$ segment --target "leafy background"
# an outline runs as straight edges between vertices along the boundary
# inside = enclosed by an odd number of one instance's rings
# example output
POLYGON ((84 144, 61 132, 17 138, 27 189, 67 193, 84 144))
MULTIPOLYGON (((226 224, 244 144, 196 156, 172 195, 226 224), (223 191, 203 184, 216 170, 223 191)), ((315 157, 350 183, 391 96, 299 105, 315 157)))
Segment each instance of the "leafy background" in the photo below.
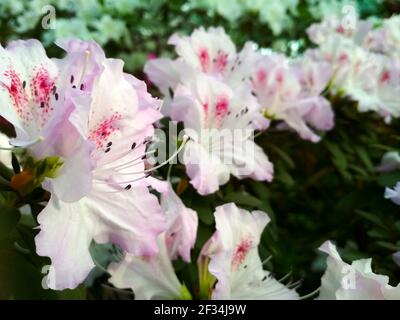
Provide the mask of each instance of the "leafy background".
MULTIPOLYGON (((189 265, 179 261, 175 265, 179 275, 194 293, 197 289, 196 260, 201 247, 214 230, 213 213, 215 206, 232 201, 243 208, 264 210, 272 219, 263 235, 259 253, 263 258, 272 257, 265 265, 279 278, 288 275, 286 282, 300 281, 299 293, 306 294, 318 288, 324 268, 324 256, 317 251, 318 246, 328 239, 335 241, 341 249, 341 254, 346 261, 372 256, 374 271, 390 276, 392 285, 400 282, 400 268, 393 262, 392 254, 400 249, 400 208, 383 197, 385 186, 393 186, 400 178, 400 170, 381 175, 375 168, 386 151, 400 150, 399 120, 388 125, 371 113, 358 113, 354 102, 330 96, 336 115, 336 126, 317 144, 301 140, 295 133, 270 130, 256 138, 275 165, 275 177, 272 183, 233 179, 218 192, 206 197, 200 197, 187 181, 184 168, 178 165, 172 168, 172 181, 185 204, 198 212, 200 223, 197 242, 192 257, 193 263, 189 265)), ((217 12, 193 5, 193 1, 165 1, 159 0, 137 1, 84 1, 93 7, 78 9, 81 1, 3 1, 0 5, 0 38, 3 45, 13 38, 38 38, 47 46, 49 56, 62 54, 52 42, 56 37, 73 35, 86 39, 92 38, 101 43, 109 56, 123 58, 126 70, 143 79, 142 68, 149 55, 174 56, 173 50, 167 44, 167 40, 173 32, 189 33, 198 26, 223 26, 239 48, 245 41, 252 40, 264 48, 270 48, 294 56, 311 46, 304 30, 318 18, 311 10, 311 4, 319 1, 299 1, 295 13, 287 12, 285 18, 291 20, 280 33, 274 32, 266 21, 261 21, 257 11, 247 11, 235 20, 229 20, 217 12), (43 30, 40 24, 41 8, 49 2, 56 7, 59 24, 55 30, 43 30)), ((42 289, 41 282, 49 259, 36 256, 33 239, 36 232, 36 218, 49 196, 40 186, 40 178, 50 172, 57 164, 50 161, 32 165, 23 154, 18 157, 26 160, 21 163, 13 156, 13 170, 0 163, 0 299, 131 299, 132 293, 115 289, 107 283, 107 275, 104 270, 109 262, 118 260, 120 251, 112 245, 92 245, 91 251, 97 265, 84 284, 76 289, 57 292, 42 289), (34 182, 20 172, 31 165, 39 178, 34 182)), ((360 0, 356 3, 361 17, 383 18, 400 12, 400 4, 397 0, 377 1, 360 0)), ((13 135, 13 129, 2 119, 0 126, 2 132, 13 135)), ((166 179, 168 168, 161 168, 159 175, 166 179)), ((155 88, 150 88, 155 95, 160 95, 155 88)), ((264 1, 267 6, 275 1, 264 1)))

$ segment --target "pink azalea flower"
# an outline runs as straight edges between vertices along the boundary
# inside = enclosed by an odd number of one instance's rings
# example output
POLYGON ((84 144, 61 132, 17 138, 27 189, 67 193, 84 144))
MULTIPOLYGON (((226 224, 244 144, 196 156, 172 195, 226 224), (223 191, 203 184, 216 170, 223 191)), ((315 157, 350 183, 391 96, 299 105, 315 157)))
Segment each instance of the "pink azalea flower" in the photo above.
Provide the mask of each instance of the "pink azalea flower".
POLYGON ((184 84, 189 80, 194 78, 197 74, 202 73, 207 74, 225 82, 233 88, 240 86, 245 82, 249 82, 249 78, 255 62, 258 56, 256 52, 256 45, 248 41, 241 51, 237 52, 235 46, 229 37, 222 28, 210 28, 206 30, 202 27, 195 30, 190 36, 182 36, 175 34, 169 39, 169 43, 175 46, 178 58, 174 60, 163 58, 155 59, 147 62, 144 68, 145 72, 151 81, 157 85, 157 86, 164 95, 169 96, 169 90, 174 91, 179 84, 184 84))
POLYGON ((212 292, 212 299, 233 299, 237 300, 252 299, 270 300, 271 299, 298 299, 298 294, 293 290, 289 289, 273 278, 269 272, 263 269, 263 264, 258 253, 258 247, 263 230, 270 220, 264 212, 258 211, 249 212, 238 208, 235 204, 231 203, 217 207, 215 213, 216 228, 217 230, 207 243, 203 247, 199 261, 199 266, 201 270, 208 267, 208 271, 215 277, 217 282, 212 292))
POLYGON ((257 102, 251 94, 252 89, 250 78, 253 67, 258 57, 254 44, 248 42, 241 51, 237 52, 233 43, 222 28, 198 28, 189 36, 173 35, 168 42, 174 45, 179 58, 172 60, 163 58, 150 61, 145 66, 145 72, 158 87, 165 96, 163 114, 170 116, 172 120, 184 122, 185 128, 190 129, 192 134, 187 133, 192 139, 185 147, 184 161, 192 184, 200 194, 209 194, 214 192, 229 180, 229 175, 232 174, 239 178, 251 177, 257 180, 271 180, 273 172, 272 165, 261 149, 246 137, 239 139, 242 145, 232 146, 239 143, 232 138, 235 133, 243 133, 248 129, 264 130, 269 126, 269 120, 265 119, 257 102), (223 146, 216 140, 226 140, 223 146), (200 134, 206 130, 210 132, 204 135, 200 134))
POLYGON ((341 17, 334 15, 330 15, 320 22, 312 24, 307 30, 307 33, 311 41, 318 45, 322 45, 331 38, 337 35, 350 40, 357 44, 362 44, 366 39, 368 35, 372 28, 372 23, 368 21, 361 20, 355 15, 349 18, 353 20, 347 22, 341 17))
POLYGON ((400 15, 393 15, 392 17, 383 20, 382 26, 373 30, 369 33, 367 37, 364 41, 364 46, 374 51, 385 54, 391 57, 396 58, 400 58, 400 44, 399 46, 400 38, 400 15))
POLYGON ((327 264, 327 268, 321 280, 321 285, 318 299, 325 300, 327 299, 332 300, 396 300, 400 299, 400 284, 395 287, 389 286, 389 277, 376 274, 371 270, 371 259, 362 259, 353 261, 351 265, 344 262, 341 258, 334 245, 329 240, 320 246, 320 250, 328 254, 327 264))
MULTIPOLYGON (((50 156, 58 156, 62 158, 64 164, 58 179, 60 185, 64 185, 68 191, 66 200, 79 198, 88 192, 91 176, 91 165, 89 155, 91 148, 69 120, 70 115, 76 107, 71 97, 77 94, 70 84, 69 75, 64 74, 67 68, 63 69, 59 67, 57 62, 48 58, 40 42, 33 40, 12 42, 4 49, 0 46, 0 58, 3 62, 0 72, 0 100, 2 104, 0 114, 10 122, 15 128, 17 135, 16 139, 11 139, 10 143, 15 146, 27 147, 31 155, 38 159, 50 156), (75 184, 81 188, 70 188, 75 184)), ((59 188, 55 187, 53 191, 57 192, 59 188)), ((60 191, 59 196, 64 197, 60 191)))
POLYGON ((185 128, 185 132, 192 139, 184 146, 183 161, 186 166, 187 173, 191 179, 191 183, 201 195, 213 193, 229 180, 230 173, 241 179, 249 177, 254 179, 272 181, 273 167, 260 147, 251 140, 254 126, 265 125, 266 120, 262 117, 259 106, 256 100, 244 86, 234 91, 225 84, 212 77, 200 74, 193 80, 184 85, 179 85, 175 92, 174 98, 170 105, 165 107, 164 111, 175 121, 183 121, 185 128))
POLYGON ((51 257, 52 267, 48 275, 49 287, 56 289, 73 288, 83 281, 94 265, 89 252, 89 245, 93 240, 99 243, 111 242, 119 245, 123 249, 136 255, 152 255, 158 253, 157 236, 165 230, 165 219, 156 196, 149 192, 148 187, 154 181, 147 177, 152 169, 145 169, 146 143, 154 133, 153 123, 161 117, 155 107, 159 104, 146 91, 145 85, 137 79, 123 73, 123 62, 119 60, 106 59, 103 52, 95 43, 72 40, 63 44, 67 51, 66 58, 57 62, 68 81, 68 86, 81 93, 70 96, 75 108, 68 117, 68 128, 75 128, 90 148, 90 154, 81 153, 79 138, 76 144, 70 141, 69 151, 78 149, 72 156, 76 159, 70 167, 63 167, 57 177, 46 182, 45 186, 52 194, 50 201, 38 218, 41 230, 35 240, 38 254, 51 257), (78 184, 73 179, 72 172, 84 173, 79 170, 88 160, 91 165, 87 168, 91 178, 86 186, 78 184))
POLYGON ((186 207, 174 192, 170 185, 167 191, 161 195, 161 204, 167 220, 167 229, 158 238, 159 253, 153 256, 135 255, 127 253, 121 262, 110 265, 109 270, 111 277, 109 281, 118 288, 131 288, 135 294, 135 298, 140 300, 145 299, 185 299, 190 298, 190 294, 187 289, 179 280, 176 275, 171 261, 176 259, 179 254, 185 262, 190 262, 190 252, 194 245, 196 237, 198 222, 197 213, 186 207))
POLYGON ((46 139, 53 134, 56 129, 55 125, 59 120, 63 113, 59 106, 62 102, 58 102, 55 94, 57 85, 59 81, 59 72, 55 63, 48 58, 40 42, 36 40, 32 40, 24 41, 20 40, 11 42, 5 49, 0 46, 0 99, 2 106, 0 111, 0 115, 14 125, 17 134, 17 138, 11 141, 12 145, 17 146, 27 146, 46 139))
POLYGON ((153 60, 157 58, 157 57, 156 53, 152 52, 151 52, 147 55, 147 59, 149 60, 153 60))
POLYGON ((261 58, 252 77, 253 85, 253 89, 266 115, 273 119, 282 120, 285 125, 299 133, 302 138, 315 142, 319 142, 320 138, 309 126, 310 125, 318 130, 325 131, 332 129, 334 122, 334 115, 330 105, 329 101, 320 95, 329 82, 331 72, 328 64, 323 62, 318 62, 306 57, 295 63, 291 63, 287 58, 281 55, 273 54, 261 58))
POLYGON ((329 89, 336 94, 343 94, 358 102, 358 108, 360 112, 375 111, 384 118, 386 122, 390 122, 391 118, 400 116, 399 102, 400 84, 400 66, 398 50, 394 41, 400 34, 396 29, 399 19, 393 18, 384 20, 383 28, 372 29, 370 21, 354 20, 354 26, 345 28, 342 25, 342 21, 336 17, 331 17, 318 24, 314 24, 308 29, 310 39, 319 45, 319 49, 311 51, 314 58, 331 63, 333 71, 333 76, 329 89))
POLYGON ((168 43, 174 45, 177 53, 185 62, 193 67, 206 73, 223 73, 227 71, 229 62, 236 57, 236 50, 235 46, 229 37, 222 28, 210 28, 206 31, 202 26, 193 32, 191 36, 180 36, 176 34, 169 39, 168 43))

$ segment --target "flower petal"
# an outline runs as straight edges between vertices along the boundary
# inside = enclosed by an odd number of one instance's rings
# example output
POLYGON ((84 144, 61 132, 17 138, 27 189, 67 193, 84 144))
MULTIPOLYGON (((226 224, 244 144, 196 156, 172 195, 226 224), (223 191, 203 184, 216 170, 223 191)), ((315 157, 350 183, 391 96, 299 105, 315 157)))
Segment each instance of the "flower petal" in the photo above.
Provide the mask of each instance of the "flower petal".
POLYGON ((209 153, 203 146, 198 143, 189 140, 184 149, 184 162, 186 167, 187 175, 191 178, 190 182, 197 191, 202 195, 211 194, 218 190, 220 185, 222 185, 228 182, 230 173, 228 167, 224 165, 218 157, 209 153))
POLYGON ((161 206, 165 212, 167 217, 168 228, 166 232, 166 239, 169 255, 173 260, 179 254, 185 262, 190 262, 191 258, 191 250, 194 246, 197 234, 198 220, 197 214, 194 210, 187 208, 173 190, 170 184, 167 191, 161 195, 161 206))
POLYGON ((35 239, 38 256, 50 256, 52 264, 47 278, 49 288, 60 290, 68 288, 71 289, 83 282, 90 271, 95 265, 92 260, 89 251, 90 244, 96 231, 96 220, 93 220, 90 212, 84 212, 80 202, 71 203, 66 205, 53 196, 50 200, 45 209, 39 214, 38 219, 41 231, 35 239))

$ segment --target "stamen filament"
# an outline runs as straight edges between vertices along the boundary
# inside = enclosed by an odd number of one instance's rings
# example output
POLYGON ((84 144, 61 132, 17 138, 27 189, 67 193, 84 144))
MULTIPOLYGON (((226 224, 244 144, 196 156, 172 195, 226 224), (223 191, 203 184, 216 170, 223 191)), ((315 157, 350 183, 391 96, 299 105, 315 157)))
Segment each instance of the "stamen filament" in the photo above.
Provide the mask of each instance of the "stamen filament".
POLYGON ((291 276, 292 272, 291 270, 290 272, 278 280, 280 282, 284 281, 291 276))
POLYGON ((87 67, 89 63, 90 52, 91 51, 87 50, 85 52, 85 62, 84 66, 82 70, 81 76, 79 82, 79 86, 81 85, 85 74, 87 70, 87 67))
POLYGON ((317 289, 306 295, 299 298, 300 300, 304 300, 313 296, 319 292, 320 288, 317 288, 317 289))
MULTIPOLYGON (((157 151, 155 150, 151 150, 153 151, 145 152, 145 153, 140 155, 140 156, 122 164, 120 164, 114 167, 105 168, 97 171, 95 172, 99 172, 113 170, 125 169, 131 166, 133 166, 141 162, 135 162, 137 161, 142 159, 142 158, 147 156, 157 151)), ((125 154, 124 158, 126 156, 125 154)))
POLYGON ((0 150, 9 151, 18 150, 22 150, 37 144, 38 143, 44 140, 44 138, 43 137, 39 137, 38 139, 24 146, 15 146, 13 145, 9 142, 12 147, 9 148, 5 147, 0 147, 0 150))
POLYGON ((189 139, 189 137, 185 135, 183 138, 183 141, 181 145, 175 153, 168 159, 162 163, 154 167, 141 171, 136 172, 124 173, 121 175, 131 175, 135 174, 148 173, 153 171, 165 165, 170 162, 173 158, 179 154, 179 153, 184 147, 186 143, 189 139))
MULTIPOLYGON (((99 180, 94 182, 94 183, 99 184, 117 185, 124 184, 122 185, 128 184, 139 181, 143 179, 148 177, 150 175, 146 175, 142 176, 133 180, 127 181, 114 181, 112 182, 99 180)), ((126 189, 121 189, 121 190, 109 192, 104 192, 107 193, 114 193, 123 191, 126 189)))

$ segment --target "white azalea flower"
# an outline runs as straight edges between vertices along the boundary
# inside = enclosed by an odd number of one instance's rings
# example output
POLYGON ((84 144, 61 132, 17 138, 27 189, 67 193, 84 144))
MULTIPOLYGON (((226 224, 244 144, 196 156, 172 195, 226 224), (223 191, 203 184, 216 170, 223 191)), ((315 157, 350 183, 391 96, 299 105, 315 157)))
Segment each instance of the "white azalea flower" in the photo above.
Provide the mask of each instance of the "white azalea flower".
POLYGON ((303 138, 317 143, 321 138, 309 127, 309 125, 321 131, 327 131, 333 128, 334 122, 334 115, 331 107, 329 101, 320 95, 328 83, 331 75, 331 70, 328 64, 324 62, 320 62, 307 55, 299 61, 293 63, 282 55, 272 54, 261 58, 258 63, 252 78, 254 92, 261 106, 264 113, 268 118, 284 121, 284 125, 295 130, 303 138))
POLYGON ((395 151, 391 151, 385 153, 382 158, 380 165, 376 167, 377 171, 382 172, 389 172, 393 171, 398 170, 400 169, 400 156, 399 152, 395 151))
POLYGON ((218 190, 219 186, 226 183, 229 179, 230 173, 239 178, 250 177, 257 180, 272 181, 273 168, 264 152, 250 139, 254 127, 265 126, 266 119, 262 117, 257 101, 245 87, 238 89, 234 92, 225 84, 205 75, 200 75, 184 86, 180 84, 176 89, 173 100, 170 106, 166 107, 165 112, 174 120, 184 122, 185 132, 191 139, 186 145, 184 150, 183 159, 192 184, 201 195, 212 193, 218 190))
POLYGON ((256 45, 251 42, 247 42, 241 51, 237 52, 235 46, 232 41, 222 28, 211 28, 205 29, 201 27, 193 31, 190 36, 181 36, 175 33, 169 40, 169 44, 174 45, 179 58, 175 60, 162 58, 149 61, 145 66, 144 71, 149 76, 150 80, 158 86, 164 95, 168 95, 170 90, 174 91, 179 84, 184 84, 188 81, 196 77, 199 72, 211 75, 224 82, 233 88, 241 86, 244 82, 248 82, 254 68, 254 64, 258 58, 256 51, 256 45))
POLYGON ((166 231, 159 236, 158 241, 159 250, 158 254, 154 256, 134 255, 127 253, 121 262, 112 264, 108 270, 111 275, 110 282, 118 288, 131 288, 135 294, 135 298, 139 300, 147 299, 190 299, 191 297, 185 285, 180 282, 175 273, 172 262, 179 254, 185 262, 190 262, 190 251, 194 245, 196 237, 198 222, 197 213, 186 207, 169 185, 168 191, 162 194, 161 199, 161 204, 166 216, 168 226, 166 231))
POLYGON ((371 270, 371 259, 362 259, 353 261, 351 265, 344 262, 341 258, 335 247, 331 242, 326 241, 319 249, 329 255, 327 261, 327 268, 321 280, 321 285, 318 299, 323 300, 329 299, 330 300, 400 300, 400 284, 395 287, 389 286, 389 277, 376 274, 371 270))
POLYGON ((392 188, 386 188, 385 191, 385 196, 384 194, 385 199, 389 199, 395 203, 395 204, 400 205, 400 182, 397 182, 395 186, 392 188))
POLYGON ((11 159, 12 159, 11 155, 11 151, 7 150, 1 150, 1 148, 8 148, 9 146, 9 139, 5 134, 1 133, 0 134, 0 162, 6 166, 10 168, 12 168, 12 166, 11 159))
POLYGON ((45 152, 62 150, 64 154, 72 159, 64 164, 56 178, 47 180, 44 186, 52 193, 50 201, 38 217, 40 232, 35 239, 38 255, 51 257, 52 266, 47 277, 49 287, 55 289, 73 288, 83 281, 94 265, 89 252, 89 245, 94 240, 99 243, 115 243, 128 252, 138 255, 152 255, 158 252, 157 238, 159 234, 165 230, 165 220, 156 196, 149 192, 148 187, 153 182, 147 177, 152 169, 145 169, 146 145, 148 139, 154 132, 153 123, 161 117, 155 107, 159 104, 146 91, 143 83, 129 75, 123 73, 123 64, 121 60, 106 59, 104 53, 95 43, 72 40, 61 44, 67 52, 66 58, 56 61, 60 69, 61 87, 69 86, 74 93, 71 101, 76 107, 66 119, 58 126, 58 130, 65 130, 61 137, 54 135, 44 148, 45 152), (90 152, 86 153, 87 149, 81 146, 81 142, 71 133, 74 128, 83 139, 85 145, 90 145, 90 152), (74 180, 75 174, 86 175, 87 179, 80 182, 74 180))
MULTIPOLYGON (((269 221, 269 217, 264 212, 258 211, 249 212, 238 208, 234 203, 230 203, 217 207, 215 213, 216 228, 217 230, 203 248, 198 262, 201 275, 208 271, 214 276, 217 281, 215 287, 212 291, 211 299, 231 299, 235 300, 254 299, 268 300, 273 299, 298 299, 298 294, 293 290, 289 289, 273 278, 269 272, 263 269, 263 264, 258 253, 258 247, 262 232, 269 221)), ((205 281, 206 288, 207 286, 207 276, 202 276, 199 281, 205 281)), ((207 289, 212 290, 212 280, 210 285, 207 289)))

